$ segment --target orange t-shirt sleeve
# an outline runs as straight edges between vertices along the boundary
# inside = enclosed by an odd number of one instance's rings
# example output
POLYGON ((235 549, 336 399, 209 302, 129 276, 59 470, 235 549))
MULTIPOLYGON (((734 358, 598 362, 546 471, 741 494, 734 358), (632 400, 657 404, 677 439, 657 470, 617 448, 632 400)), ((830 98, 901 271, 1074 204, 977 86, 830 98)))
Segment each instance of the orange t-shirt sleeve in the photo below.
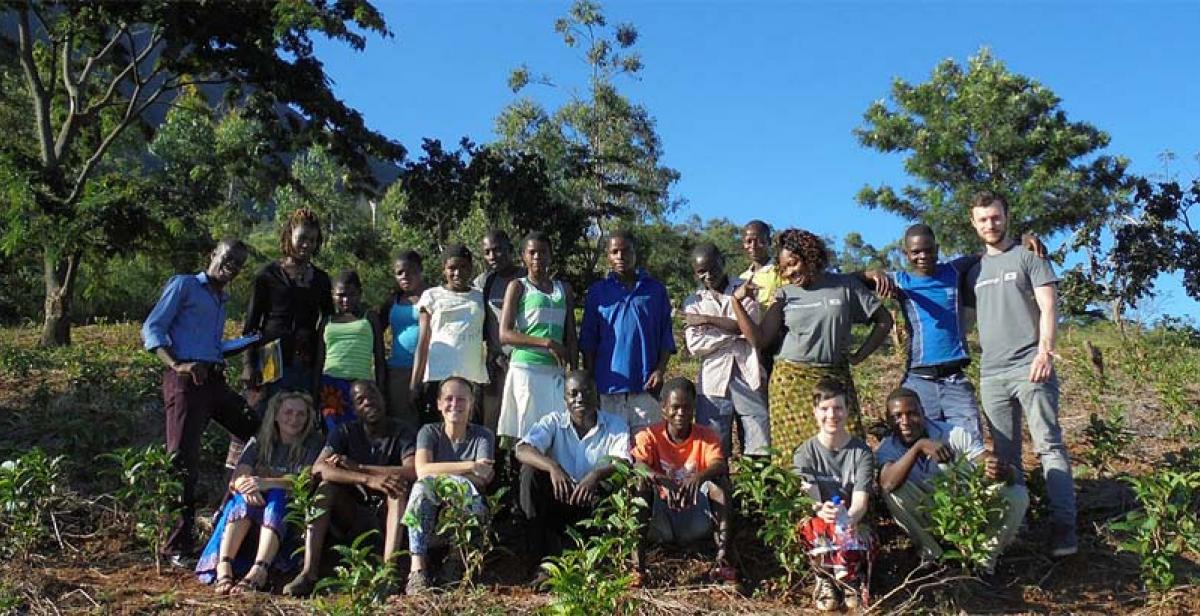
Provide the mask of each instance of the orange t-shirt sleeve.
POLYGON ((701 459, 695 462, 702 462, 701 464, 697 464, 697 468, 705 469, 723 460, 723 457, 719 441, 714 432, 706 430, 701 441, 701 446, 697 449, 701 459))
POLYGON ((639 432, 635 438, 635 443, 631 454, 635 461, 645 464, 653 469, 657 469, 657 450, 652 440, 651 430, 646 429, 639 432))

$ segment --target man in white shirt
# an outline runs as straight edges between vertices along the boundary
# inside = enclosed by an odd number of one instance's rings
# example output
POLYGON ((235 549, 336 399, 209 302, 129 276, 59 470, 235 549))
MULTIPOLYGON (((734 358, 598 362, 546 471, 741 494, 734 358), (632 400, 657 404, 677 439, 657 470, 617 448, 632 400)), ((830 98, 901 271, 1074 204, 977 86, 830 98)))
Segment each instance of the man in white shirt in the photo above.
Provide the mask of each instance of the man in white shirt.
MULTIPOLYGON (((721 438, 722 453, 728 459, 732 452, 732 434, 734 417, 738 420, 743 454, 752 456, 767 455, 770 444, 769 416, 763 388, 762 367, 756 349, 741 333, 732 309, 733 293, 744 281, 726 275, 723 256, 714 244, 706 243, 695 248, 691 257, 692 269, 702 287, 685 300, 682 307, 686 324, 684 332, 687 350, 702 361, 697 383, 700 394, 697 401, 696 421, 717 431, 721 438)), ((752 298, 742 301, 748 316, 755 321, 760 319, 759 303, 752 298)))

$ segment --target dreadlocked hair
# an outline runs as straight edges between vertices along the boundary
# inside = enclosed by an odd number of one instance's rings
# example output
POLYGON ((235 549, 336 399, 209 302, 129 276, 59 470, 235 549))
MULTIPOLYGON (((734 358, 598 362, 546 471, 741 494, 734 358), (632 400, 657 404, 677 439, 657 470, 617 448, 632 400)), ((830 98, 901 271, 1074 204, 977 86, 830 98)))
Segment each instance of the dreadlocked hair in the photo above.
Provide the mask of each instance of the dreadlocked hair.
POLYGON ((779 233, 776 239, 777 250, 786 249, 794 255, 811 271, 819 272, 824 270, 828 267, 829 256, 825 242, 818 236, 808 231, 794 228, 790 228, 779 233))
POLYGON ((317 230, 317 238, 312 251, 312 257, 317 256, 323 243, 323 234, 319 220, 315 212, 307 208, 299 208, 289 215, 280 232, 280 245, 283 255, 292 256, 292 235, 295 228, 306 225, 311 226, 317 230))

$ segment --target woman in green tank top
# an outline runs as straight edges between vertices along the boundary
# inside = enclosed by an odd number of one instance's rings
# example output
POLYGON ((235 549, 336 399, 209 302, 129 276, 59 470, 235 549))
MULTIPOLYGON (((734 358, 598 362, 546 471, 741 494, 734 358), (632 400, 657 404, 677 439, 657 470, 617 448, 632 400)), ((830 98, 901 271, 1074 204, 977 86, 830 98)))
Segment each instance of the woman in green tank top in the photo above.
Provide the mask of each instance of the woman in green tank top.
POLYGON ((355 270, 345 270, 336 277, 332 285, 332 295, 335 312, 326 323, 319 338, 318 365, 321 375, 318 405, 327 430, 332 430, 337 424, 356 419, 350 392, 352 383, 357 380, 374 381, 386 396, 385 359, 381 324, 375 314, 362 308, 362 284, 355 270))
POLYGON ((500 343, 514 347, 505 381, 498 428, 499 435, 520 440, 536 421, 547 414, 566 411, 564 391, 564 367, 575 369, 577 362, 573 296, 569 284, 550 276, 551 248, 545 235, 535 232, 528 235, 522 243, 522 257, 529 275, 510 282, 506 291, 500 326, 500 343))

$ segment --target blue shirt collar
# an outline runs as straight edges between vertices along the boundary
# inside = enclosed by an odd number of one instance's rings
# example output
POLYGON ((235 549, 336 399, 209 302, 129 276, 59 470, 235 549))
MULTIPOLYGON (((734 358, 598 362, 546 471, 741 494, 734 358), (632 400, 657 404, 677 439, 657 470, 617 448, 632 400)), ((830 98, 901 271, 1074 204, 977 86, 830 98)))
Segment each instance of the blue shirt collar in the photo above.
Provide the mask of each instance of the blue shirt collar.
MULTIPOLYGON (((644 280, 651 278, 645 269, 639 267, 635 269, 635 287, 644 280)), ((615 272, 609 271, 607 279, 623 286, 623 283, 620 278, 615 272)))
MULTIPOLYGON (((201 271, 195 275, 196 280, 212 293, 213 289, 210 283, 210 279, 205 271, 201 271)), ((224 303, 229 297, 228 292, 223 289, 218 293, 218 298, 224 303)))

